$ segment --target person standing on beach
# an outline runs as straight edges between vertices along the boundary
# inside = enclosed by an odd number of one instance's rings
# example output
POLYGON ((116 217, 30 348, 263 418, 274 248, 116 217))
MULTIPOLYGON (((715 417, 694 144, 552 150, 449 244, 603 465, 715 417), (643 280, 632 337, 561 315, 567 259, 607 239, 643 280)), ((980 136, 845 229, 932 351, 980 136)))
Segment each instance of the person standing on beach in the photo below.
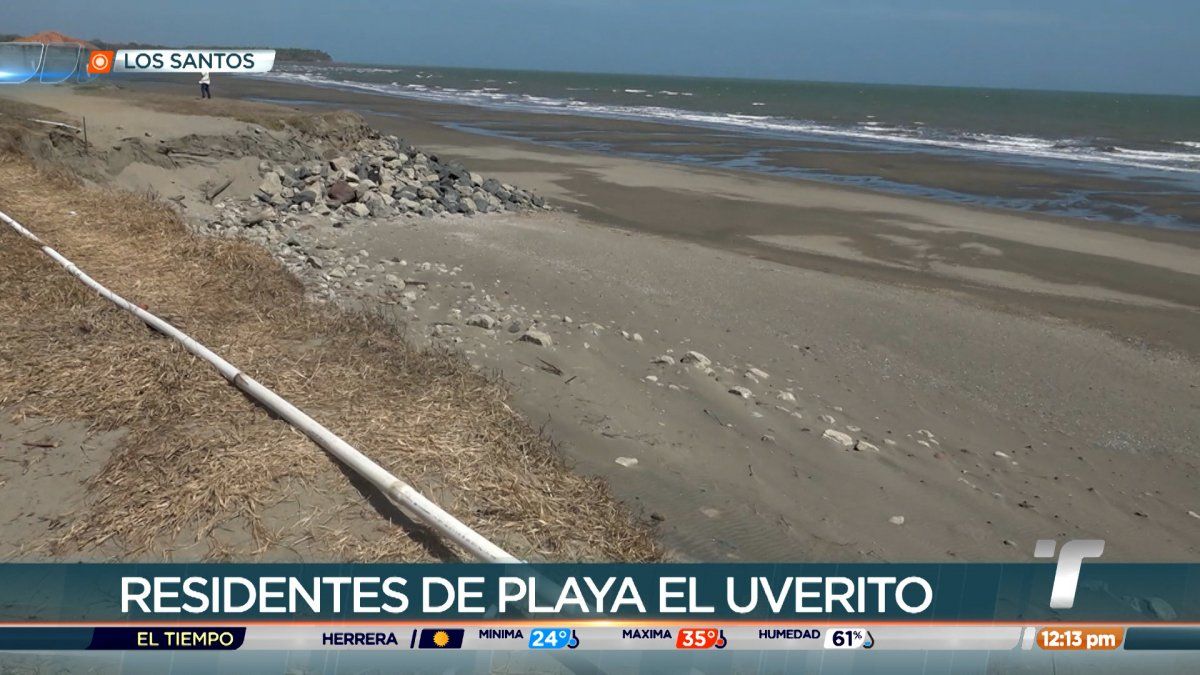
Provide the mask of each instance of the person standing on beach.
POLYGON ((202 72, 202 76, 199 82, 201 90, 201 99, 211 99, 210 86, 210 74, 206 71, 202 72))

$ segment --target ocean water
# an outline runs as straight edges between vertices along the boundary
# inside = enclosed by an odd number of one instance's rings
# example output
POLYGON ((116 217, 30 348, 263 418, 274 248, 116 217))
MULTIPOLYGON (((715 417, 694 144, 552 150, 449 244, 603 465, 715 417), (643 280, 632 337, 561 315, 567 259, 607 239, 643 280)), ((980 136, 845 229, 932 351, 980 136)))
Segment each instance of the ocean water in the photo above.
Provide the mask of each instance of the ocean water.
POLYGON ((422 100, 534 112, 583 115, 666 122, 799 138, 851 142, 875 142, 986 153, 1017 158, 1035 158, 1165 172, 1200 173, 1200 97, 1190 97, 906 86, 470 69, 336 65, 283 65, 268 78, 360 90, 422 100))
POLYGON ((331 65, 283 65, 265 79, 426 101, 520 112, 576 116, 569 124, 539 126, 504 119, 442 121, 446 126, 484 135, 648 159, 788 176, 961 204, 1175 229, 1200 230, 1200 97, 1008 90, 469 69, 335 64, 331 65), (585 121, 588 117, 669 123, 677 130, 669 135, 650 129, 616 131, 585 121), (1010 167, 1001 183, 969 171, 1010 167), (906 171, 894 168, 908 156, 918 161, 906 171), (962 173, 947 160, 969 159, 962 173), (920 162, 925 155, 938 161, 920 162))

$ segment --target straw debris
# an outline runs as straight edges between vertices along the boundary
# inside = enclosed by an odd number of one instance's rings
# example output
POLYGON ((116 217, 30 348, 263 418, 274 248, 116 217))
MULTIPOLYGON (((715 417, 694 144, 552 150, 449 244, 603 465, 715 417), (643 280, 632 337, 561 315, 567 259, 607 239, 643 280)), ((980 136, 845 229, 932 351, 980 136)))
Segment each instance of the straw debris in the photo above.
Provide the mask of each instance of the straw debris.
MULTIPOLYGON (((382 319, 305 303, 299 286, 266 252, 244 241, 195 238, 170 208, 148 197, 90 186, 39 170, 24 158, 0 158, 0 206, 103 284, 170 321, 300 407, 485 535, 521 558, 552 560, 655 560, 662 554, 646 528, 613 499, 601 482, 571 473, 548 441, 508 407, 504 384, 474 372, 454 353, 418 349, 403 340, 398 329, 382 319)), ((0 228, 0 410, 9 415, 88 420, 94 431, 124 429, 122 447, 87 485, 86 507, 50 524, 44 537, 25 547, 29 557, 383 561, 452 560, 459 556, 411 521, 287 424, 271 417, 180 347, 94 294, 5 226, 0 228)))

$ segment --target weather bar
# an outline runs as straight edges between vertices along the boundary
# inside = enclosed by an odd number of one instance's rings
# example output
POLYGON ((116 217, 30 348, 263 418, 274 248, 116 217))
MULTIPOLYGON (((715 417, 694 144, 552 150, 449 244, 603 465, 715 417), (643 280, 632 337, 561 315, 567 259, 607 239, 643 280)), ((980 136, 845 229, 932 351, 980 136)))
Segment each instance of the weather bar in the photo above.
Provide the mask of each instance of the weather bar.
POLYGON ((430 650, 523 651, 529 650, 632 651, 716 650, 763 651, 859 650, 942 650, 1011 651, 1019 646, 1023 626, 840 626, 784 627, 744 625, 627 626, 566 625, 528 626, 422 627, 356 624, 352 625, 148 626, 40 626, 0 627, 0 650, 21 651, 125 650, 129 651, 178 650, 430 650))

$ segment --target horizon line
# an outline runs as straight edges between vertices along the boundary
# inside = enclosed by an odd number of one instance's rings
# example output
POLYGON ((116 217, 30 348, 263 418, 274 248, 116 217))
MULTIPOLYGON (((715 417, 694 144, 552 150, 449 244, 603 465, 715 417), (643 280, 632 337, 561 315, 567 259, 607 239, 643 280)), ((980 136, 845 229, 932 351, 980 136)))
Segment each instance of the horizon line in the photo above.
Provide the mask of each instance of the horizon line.
MULTIPOLYGON (((391 63, 367 61, 345 61, 334 59, 329 62, 281 62, 285 63, 324 66, 336 65, 463 70, 593 75, 677 78, 703 80, 721 80, 805 84, 820 84, 949 89, 971 89, 993 91, 1149 96, 1184 98, 1200 98, 1200 91, 1189 93, 1154 91, 1087 89, 1067 89, 1048 87, 991 85, 987 84, 936 84, 912 82, 824 79, 816 78, 790 78, 735 75, 704 75, 658 72, 626 72, 603 70, 578 70, 545 68, 444 65, 424 63, 391 63)), ((323 49, 308 47, 289 47, 297 49, 307 49, 329 53, 323 49)))

